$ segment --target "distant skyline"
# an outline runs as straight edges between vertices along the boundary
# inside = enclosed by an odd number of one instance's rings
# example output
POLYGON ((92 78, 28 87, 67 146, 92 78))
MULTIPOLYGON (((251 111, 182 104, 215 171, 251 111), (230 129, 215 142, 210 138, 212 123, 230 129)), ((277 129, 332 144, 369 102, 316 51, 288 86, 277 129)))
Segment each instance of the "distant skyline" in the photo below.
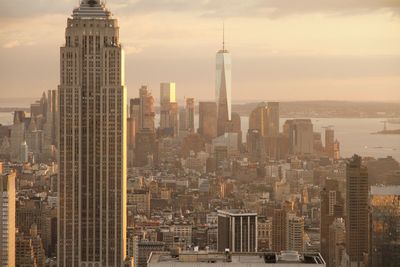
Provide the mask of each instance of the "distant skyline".
MULTIPOLYGON (((129 97, 137 97, 140 86, 145 83, 158 99, 160 82, 176 81, 177 98, 180 102, 185 97, 193 97, 197 100, 214 100, 215 74, 215 53, 222 47, 222 22, 225 21, 226 48, 232 53, 232 103, 266 100, 291 101, 306 100, 400 101, 400 1, 344 0, 329 1, 307 0, 294 3, 288 0, 213 0, 205 1, 177 0, 108 0, 107 5, 119 19, 121 30, 121 39, 126 52, 126 81, 129 97)), ((64 29, 67 17, 79 2, 72 0, 11 1, 0 0, 0 77, 2 82, 0 86, 0 98, 17 98, 22 97, 39 98, 42 92, 51 89, 56 89, 59 83, 59 48, 64 42, 64 29)))

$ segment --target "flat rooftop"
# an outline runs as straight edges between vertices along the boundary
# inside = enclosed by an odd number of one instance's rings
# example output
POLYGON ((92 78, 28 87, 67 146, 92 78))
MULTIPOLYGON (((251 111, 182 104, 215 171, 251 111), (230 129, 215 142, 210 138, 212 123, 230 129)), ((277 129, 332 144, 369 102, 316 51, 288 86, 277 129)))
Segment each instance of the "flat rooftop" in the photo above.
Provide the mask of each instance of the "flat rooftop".
POLYGON ((257 216, 257 213, 238 209, 230 209, 228 210, 218 210, 218 214, 232 216, 257 216))
POLYGON ((371 191, 370 189, 371 195, 391 195, 400 196, 400 186, 395 185, 392 185, 388 186, 371 186, 371 191))
POLYGON ((221 252, 191 251, 184 251, 174 255, 168 252, 153 252, 148 259, 148 267, 189 266, 197 266, 201 263, 201 267, 207 267, 208 265, 216 267, 231 265, 238 266, 255 267, 282 266, 280 267, 289 266, 293 267, 314 266, 322 267, 327 265, 320 254, 312 252, 308 253, 299 253, 295 251, 283 251, 279 253, 271 252, 247 253, 225 253, 221 252))

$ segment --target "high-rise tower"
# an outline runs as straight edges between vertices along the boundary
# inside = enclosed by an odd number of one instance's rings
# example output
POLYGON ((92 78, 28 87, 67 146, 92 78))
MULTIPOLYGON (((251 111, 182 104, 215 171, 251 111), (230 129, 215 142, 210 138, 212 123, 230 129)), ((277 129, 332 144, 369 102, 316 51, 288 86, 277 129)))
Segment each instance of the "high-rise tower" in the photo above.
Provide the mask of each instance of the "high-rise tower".
POLYGON ((367 166, 362 165, 362 159, 359 155, 354 155, 347 164, 346 171, 346 247, 346 251, 351 263, 351 266, 355 266, 359 267, 364 266, 365 255, 368 255, 369 251, 369 197, 368 174, 367 166))
POLYGON ((151 93, 148 89, 147 86, 142 86, 139 90, 140 103, 139 104, 139 129, 141 130, 145 130, 143 129, 149 130, 152 132, 156 131, 155 130, 155 115, 154 102, 154 98, 151 93))
POLYGON ((320 252, 324 259, 328 262, 327 266, 331 266, 329 262, 330 260, 330 252, 335 248, 330 246, 331 242, 330 237, 330 227, 333 222, 338 218, 343 217, 344 201, 341 193, 339 189, 339 181, 332 179, 326 179, 325 184, 320 194, 321 205, 320 208, 321 215, 320 216, 320 252))
POLYGON ((194 121, 195 109, 195 105, 194 98, 188 98, 186 99, 185 120, 185 128, 190 132, 194 132, 194 121))
POLYGON ((58 190, 59 194, 58 213, 58 266, 122 266, 125 256, 126 224, 126 126, 127 122, 126 93, 124 82, 124 55, 119 39, 119 29, 118 22, 100 0, 82 0, 79 7, 73 10, 72 17, 68 18, 65 36, 65 44, 60 50, 59 121, 59 169, 58 190))
POLYGON ((217 130, 218 136, 223 135, 225 132, 226 123, 231 119, 231 62, 231 56, 228 50, 225 49, 225 45, 224 30, 223 33, 223 44, 222 49, 217 52, 216 57, 216 92, 217 114, 217 130))
POLYGON ((160 129, 163 135, 172 136, 177 136, 178 130, 178 105, 176 99, 176 84, 172 82, 165 83, 161 83, 160 86, 160 129))
POLYGON ((202 135, 207 142, 211 142, 211 140, 217 136, 217 110, 216 103, 214 102, 199 102, 199 126, 198 133, 202 135))
POLYGON ((16 224, 16 186, 15 188, 16 180, 16 173, 14 172, 3 174, 0 171, 0 240, 1 238, 0 247, 0 266, 15 266, 15 246, 16 224))

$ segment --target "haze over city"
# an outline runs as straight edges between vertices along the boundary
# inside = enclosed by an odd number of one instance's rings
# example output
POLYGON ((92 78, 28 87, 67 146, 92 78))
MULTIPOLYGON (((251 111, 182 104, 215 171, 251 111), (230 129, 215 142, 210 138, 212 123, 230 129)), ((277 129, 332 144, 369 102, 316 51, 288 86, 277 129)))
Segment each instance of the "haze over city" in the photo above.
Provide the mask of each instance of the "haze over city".
POLYGON ((400 267, 400 53, 400 1, 236 0, 64 0, 0 1, 0 267, 354 267, 400 267))
MULTIPOLYGON (((177 81, 179 101, 186 96, 192 96, 200 100, 214 99, 214 53, 221 45, 223 20, 226 28, 226 46, 233 54, 233 102, 248 102, 260 99, 271 100, 344 100, 371 101, 400 101, 400 30, 399 1, 318 1, 314 0, 300 1, 262 1, 258 0, 242 1, 216 1, 166 0, 160 1, 138 0, 114 0, 107 3, 111 11, 120 18, 121 38, 126 54, 126 81, 129 96, 134 96, 141 84, 147 84, 150 90, 156 91, 160 81, 177 81)), ((78 5, 78 1, 68 0, 56 1, 50 0, 32 1, 16 0, 12 1, 0 0, 0 70, 2 74, 0 90, 3 98, 34 97, 46 89, 56 89, 59 77, 58 47, 62 45, 66 11, 78 5)))

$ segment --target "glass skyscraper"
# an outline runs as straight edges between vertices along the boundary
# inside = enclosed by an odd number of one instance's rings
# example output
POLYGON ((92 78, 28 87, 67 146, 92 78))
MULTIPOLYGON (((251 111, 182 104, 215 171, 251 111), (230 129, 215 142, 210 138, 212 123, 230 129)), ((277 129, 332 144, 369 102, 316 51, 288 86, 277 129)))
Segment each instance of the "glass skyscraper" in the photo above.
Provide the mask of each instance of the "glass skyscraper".
POLYGON ((225 43, 223 39, 223 45, 222 49, 217 52, 216 57, 216 92, 217 114, 217 130, 218 136, 223 135, 225 132, 226 123, 231 120, 231 93, 232 89, 231 80, 231 56, 228 50, 225 49, 225 43))

